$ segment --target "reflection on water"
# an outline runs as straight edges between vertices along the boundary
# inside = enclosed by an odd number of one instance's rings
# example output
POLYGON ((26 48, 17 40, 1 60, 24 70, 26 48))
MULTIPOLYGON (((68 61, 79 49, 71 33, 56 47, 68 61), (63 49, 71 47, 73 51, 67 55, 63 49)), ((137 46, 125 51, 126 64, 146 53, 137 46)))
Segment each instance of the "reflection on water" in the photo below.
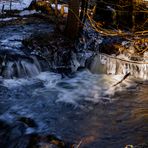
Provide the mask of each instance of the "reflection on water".
POLYGON ((109 147, 116 148, 123 147, 128 144, 132 144, 135 145, 145 143, 148 139, 148 130, 147 126, 148 122, 148 113, 147 106, 148 108, 147 92, 148 84, 140 84, 129 78, 124 82, 118 86, 113 88, 113 84, 119 81, 124 76, 115 76, 91 74, 88 70, 84 70, 78 72, 70 77, 63 78, 58 74, 47 72, 42 73, 34 78, 26 79, 1 79, 0 100, 0 119, 3 119, 10 123, 15 121, 21 117, 29 117, 34 120, 37 125, 35 128, 27 128, 25 134, 35 132, 46 134, 54 134, 61 138, 78 144, 81 140, 81 147, 96 148, 100 147, 103 148, 109 147))

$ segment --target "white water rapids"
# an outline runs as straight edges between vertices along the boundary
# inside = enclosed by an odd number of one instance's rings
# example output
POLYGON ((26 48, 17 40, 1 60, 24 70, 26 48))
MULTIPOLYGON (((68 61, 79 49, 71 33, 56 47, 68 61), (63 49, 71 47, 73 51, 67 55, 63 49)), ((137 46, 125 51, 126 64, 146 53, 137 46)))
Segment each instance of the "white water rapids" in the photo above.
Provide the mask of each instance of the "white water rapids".
MULTIPOLYGON (((2 81, 3 85, 9 88, 9 89, 20 88, 18 87, 28 86, 38 82, 42 82, 44 86, 44 91, 47 90, 47 91, 53 89, 57 91, 58 97, 57 101, 55 102, 60 102, 72 104, 75 106, 79 107, 83 107, 84 106, 78 103, 81 102, 85 102, 100 103, 98 102, 106 103, 110 103, 113 101, 112 98, 115 94, 115 93, 123 91, 129 89, 129 90, 133 89, 137 89, 137 83, 133 81, 135 80, 133 79, 127 79, 122 83, 116 86, 113 85, 117 83, 124 77, 121 75, 117 75, 93 74, 87 70, 77 72, 73 77, 69 78, 68 77, 62 78, 60 74, 57 74, 49 72, 43 72, 33 78, 23 79, 24 78, 18 79, 3 79, 2 81)), ((38 92, 42 91, 42 87, 41 90, 37 89, 34 91, 32 95, 38 94, 38 92)))

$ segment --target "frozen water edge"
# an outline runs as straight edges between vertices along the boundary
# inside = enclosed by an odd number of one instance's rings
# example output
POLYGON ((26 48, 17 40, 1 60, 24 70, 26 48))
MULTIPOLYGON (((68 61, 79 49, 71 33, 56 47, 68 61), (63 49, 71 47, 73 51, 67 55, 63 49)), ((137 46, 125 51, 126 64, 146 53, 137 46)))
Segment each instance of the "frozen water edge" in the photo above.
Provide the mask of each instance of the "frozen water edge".
POLYGON ((129 73, 133 76, 137 78, 140 78, 144 80, 148 80, 148 63, 145 61, 132 61, 127 58, 121 57, 121 55, 117 56, 113 56, 101 53, 99 53, 95 58, 94 62, 92 64, 92 69, 94 68, 95 70, 98 69, 94 67, 98 67, 99 71, 99 72, 109 74, 115 75, 122 74, 120 75, 125 75, 129 73))

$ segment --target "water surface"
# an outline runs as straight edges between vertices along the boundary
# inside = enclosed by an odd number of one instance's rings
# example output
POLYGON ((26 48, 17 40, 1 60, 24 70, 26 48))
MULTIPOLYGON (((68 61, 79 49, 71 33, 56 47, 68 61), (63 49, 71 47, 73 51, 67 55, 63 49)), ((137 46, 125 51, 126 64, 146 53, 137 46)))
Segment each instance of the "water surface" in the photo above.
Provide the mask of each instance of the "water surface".
MULTIPOLYGON (((88 148, 119 148, 124 147, 129 144, 133 145, 137 145, 145 143, 148 141, 148 97, 148 83, 129 77, 120 84, 116 86, 113 86, 122 79, 125 75, 110 75, 95 73, 97 74, 92 73, 87 69, 80 70, 68 77, 64 77, 60 74, 55 73, 48 71, 36 73, 34 76, 26 78, 17 78, 13 77, 8 79, 0 77, 0 120, 6 121, 7 123, 11 124, 15 123, 19 119, 23 117, 32 119, 35 123, 37 125, 32 127, 25 125, 24 134, 27 135, 31 133, 39 133, 44 135, 48 134, 52 134, 64 140, 77 144, 81 141, 81 147, 88 148)), ((31 24, 23 26, 19 25, 0 28, 0 52, 13 53, 14 55, 25 54, 22 50, 22 39, 33 33, 37 30, 40 31, 49 32, 53 31, 53 27, 45 24, 31 24)))

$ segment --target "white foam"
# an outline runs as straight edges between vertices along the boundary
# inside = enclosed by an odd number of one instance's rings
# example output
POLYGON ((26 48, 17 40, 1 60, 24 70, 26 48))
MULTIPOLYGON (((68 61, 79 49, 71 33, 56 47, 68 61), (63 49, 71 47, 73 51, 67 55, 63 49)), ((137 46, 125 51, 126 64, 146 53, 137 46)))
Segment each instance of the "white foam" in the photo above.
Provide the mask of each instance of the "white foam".
POLYGON ((3 79, 3 85, 9 88, 13 88, 27 85, 30 85, 37 82, 43 82, 44 86, 48 88, 55 87, 56 83, 61 79, 61 75, 50 72, 41 72, 41 73, 34 77, 30 78, 22 78, 16 79, 18 78, 8 79, 3 79))
POLYGON ((67 84, 65 85, 70 86, 68 87, 73 89, 71 90, 67 90, 67 87, 65 88, 61 86, 61 87, 59 86, 60 93, 59 96, 59 100, 58 98, 57 102, 62 102, 71 103, 77 105, 78 102, 81 101, 89 101, 95 103, 101 102, 103 98, 103 100, 112 100, 112 97, 116 92, 125 90, 126 89, 130 86, 132 82, 129 82, 128 84, 128 80, 125 84, 124 81, 121 86, 121 84, 117 86, 112 86, 115 84, 121 80, 122 80, 124 76, 122 75, 95 75, 85 71, 86 72, 82 72, 78 73, 76 77, 71 79, 64 79, 60 81, 67 84), (123 84, 124 82, 124 86, 123 84))
POLYGON ((36 89, 36 93, 37 95, 40 91, 42 92, 47 91, 56 90, 58 96, 55 101, 59 103, 60 102, 65 103, 72 104, 75 106, 81 106, 81 102, 88 102, 88 101, 93 103, 106 102, 112 102, 112 99, 116 92, 124 91, 131 87, 131 88, 136 89, 136 83, 130 78, 128 78, 121 83, 116 86, 113 85, 117 83, 123 79, 124 75, 112 75, 98 74, 100 75, 90 73, 89 71, 85 70, 86 71, 78 72, 74 77, 70 78, 62 78, 60 74, 58 74, 50 72, 43 72, 33 78, 25 79, 8 79, 3 81, 3 83, 6 87, 11 88, 19 87, 21 86, 34 84, 36 82, 41 82, 44 84, 44 88, 42 88, 36 89))
POLYGON ((40 73, 37 77, 36 75, 36 79, 37 79, 44 82, 44 86, 48 87, 46 88, 55 87, 56 83, 61 79, 61 75, 59 74, 54 73, 50 72, 44 72, 40 73))
POLYGON ((5 86, 9 88, 13 88, 18 87, 24 85, 29 85, 30 83, 29 79, 4 79, 3 83, 4 85, 5 86))

